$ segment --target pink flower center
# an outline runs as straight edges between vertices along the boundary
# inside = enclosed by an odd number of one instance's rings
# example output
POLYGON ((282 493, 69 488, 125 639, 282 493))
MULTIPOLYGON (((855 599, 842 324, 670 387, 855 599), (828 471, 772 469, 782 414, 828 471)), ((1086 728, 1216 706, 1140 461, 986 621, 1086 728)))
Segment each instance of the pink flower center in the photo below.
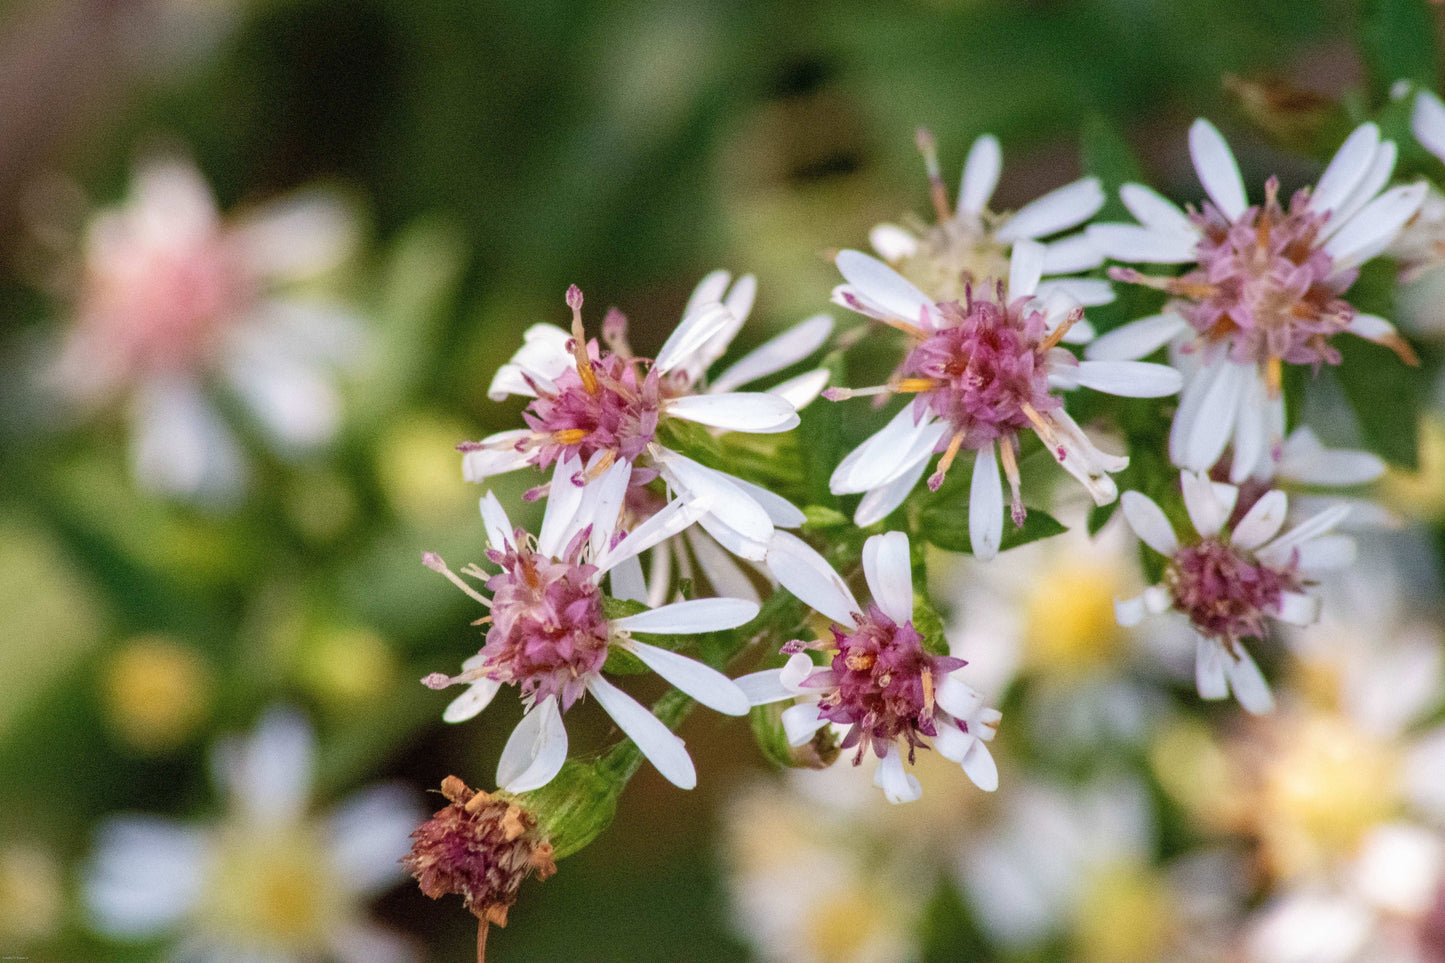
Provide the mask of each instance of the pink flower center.
MULTIPOLYGON (((524 549, 490 550, 487 556, 504 570, 486 583, 492 593, 491 626, 481 653, 486 674, 495 680, 520 686, 524 696, 534 701, 557 695, 565 712, 583 693, 589 680, 601 671, 608 653, 609 625, 603 614, 602 595, 596 583, 596 567, 579 562, 586 531, 570 545, 565 561, 524 549)), ((525 544, 525 532, 516 532, 517 544, 525 544)))
POLYGON ((855 764, 860 762, 864 748, 870 744, 880 759, 900 736, 908 743, 911 761, 914 748, 924 744, 919 736, 935 736, 933 693, 936 679, 965 664, 962 659, 930 656, 922 646, 923 639, 910 622, 899 625, 873 604, 864 615, 855 616, 857 623, 852 632, 833 627, 836 649, 828 679, 838 687, 819 700, 819 716, 835 723, 853 726, 841 745, 845 748, 860 745, 855 764))
POLYGON ((597 452, 610 452, 613 457, 631 461, 640 456, 656 433, 664 398, 663 381, 654 371, 639 374, 640 360, 599 350, 595 340, 588 345, 589 360, 585 375, 570 367, 555 381, 555 389, 540 393, 522 415, 530 428, 546 438, 538 448, 538 467, 544 468, 556 460, 576 455, 586 464, 597 452))
POLYGON ((942 323, 905 357, 897 382, 902 390, 916 390, 924 406, 953 427, 958 447, 974 451, 1002 436, 1011 435, 1031 423, 1030 411, 1037 414, 1060 406, 1061 402, 1050 395, 1045 354, 1051 344, 1045 344, 1045 322, 1041 311, 1027 309, 1028 299, 1021 298, 1005 305, 1000 287, 997 301, 974 297, 970 288, 963 304, 948 301, 937 306, 942 323))
POLYGON ((1299 590, 1300 582, 1294 568, 1276 569, 1249 560, 1212 536, 1176 552, 1166 569, 1164 582, 1172 594, 1175 607, 1189 617, 1193 625, 1203 634, 1230 642, 1246 637, 1262 637, 1265 629, 1264 617, 1277 611, 1284 592, 1299 590))

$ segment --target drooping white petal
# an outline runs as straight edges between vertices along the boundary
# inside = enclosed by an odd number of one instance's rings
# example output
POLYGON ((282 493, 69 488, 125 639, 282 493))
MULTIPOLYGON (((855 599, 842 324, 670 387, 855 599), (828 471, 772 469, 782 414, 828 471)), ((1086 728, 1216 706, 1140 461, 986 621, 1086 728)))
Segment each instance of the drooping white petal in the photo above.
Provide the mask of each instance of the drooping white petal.
POLYGON ((807 743, 826 722, 819 715, 819 707, 817 702, 805 702, 789 707, 779 715, 789 745, 796 747, 807 743))
POLYGON ((1346 535, 1324 535, 1309 540, 1297 546, 1299 571, 1308 574, 1327 571, 1347 567, 1355 562, 1357 555, 1357 545, 1354 539, 1346 535))
POLYGON ((1087 345, 1083 355, 1090 360, 1106 361, 1117 360, 1133 360, 1145 357, 1167 344, 1188 329, 1188 322, 1177 314, 1165 313, 1142 318, 1105 333, 1087 345))
POLYGON ((921 797, 921 785, 916 777, 905 771, 901 754, 896 745, 890 745, 884 756, 880 759, 875 770, 874 783, 884 791, 885 796, 890 803, 897 804, 914 801, 921 797))
POLYGON ((229 737, 221 743, 212 758, 218 783, 229 791, 236 805, 249 819, 261 824, 282 825, 298 819, 306 807, 313 777, 315 741, 311 727, 302 714, 291 708, 272 708, 264 714, 249 737, 229 737))
POLYGON ((1178 206, 1149 187, 1135 183, 1126 183, 1120 189, 1120 198, 1125 206, 1138 220, 1142 225, 1156 232, 1170 234, 1188 235, 1198 239, 1199 230, 1178 206))
POLYGON ((1197 638, 1196 669, 1196 685, 1199 696, 1206 700, 1218 700, 1227 698, 1229 694, 1228 677, 1226 673, 1225 661, 1229 658, 1222 645, 1216 640, 1199 634, 1197 638))
POLYGON ((1137 361, 1111 361, 1085 360, 1078 363, 1074 371, 1078 383, 1085 387, 1122 397, 1152 398, 1176 394, 1181 388, 1184 380, 1178 371, 1166 365, 1137 361))
POLYGON ((1272 614, 1276 619, 1292 625, 1303 626, 1311 625, 1318 620, 1321 604, 1318 598, 1302 592, 1286 592, 1281 595, 1277 608, 1272 614))
POLYGON ((675 499, 636 527, 614 546, 594 561, 600 576, 625 559, 639 555, 647 549, 680 532, 706 514, 712 504, 705 496, 692 499, 675 499))
POLYGON ((965 720, 973 717, 983 706, 983 695, 972 687, 950 674, 939 680, 935 680, 935 698, 938 705, 956 719, 965 720))
POLYGON ((843 250, 836 256, 835 264, 848 282, 868 299, 898 318, 916 325, 926 312, 933 308, 934 302, 916 287, 883 262, 855 250, 843 250))
MULTIPOLYGON (((599 555, 611 545, 631 478, 632 464, 624 460, 618 460, 584 487, 582 499, 575 516, 574 531, 590 524, 592 530, 589 540, 593 556, 599 555)), ((599 451, 588 464, 588 472, 595 471, 596 465, 603 456, 599 451)))
POLYGON ((1249 713, 1258 715, 1270 713, 1274 707, 1274 701, 1267 683, 1253 659, 1242 646, 1237 646, 1233 655, 1223 653, 1225 671, 1237 702, 1249 713))
POLYGON ((913 620, 914 599, 909 542, 907 533, 896 531, 872 536, 864 543, 862 558, 865 577, 876 604, 888 617, 900 625, 913 620))
POLYGON ((1034 294, 1042 275, 1045 256, 1044 246, 1035 241, 1025 239, 1015 243, 1012 250, 1008 283, 1008 296, 1010 300, 1034 294))
POLYGON ((730 272, 720 269, 709 273, 702 278, 691 293, 683 311, 684 318, 698 314, 705 307, 722 302, 731 281, 730 272))
POLYGON ((1101 265, 1106 255, 1082 232, 1078 232, 1047 244, 1043 268, 1045 275, 1068 274, 1090 270, 1101 265))
POLYGON ((782 684, 780 677, 781 669, 775 668, 747 674, 733 680, 737 687, 743 692, 751 706, 768 704, 792 698, 797 694, 782 684))
POLYGON ((1412 112, 1411 123, 1413 133, 1420 144, 1441 160, 1445 162, 1445 105, 1437 95, 1430 91, 1421 91, 1417 96, 1412 112))
POLYGON ((1311 195, 1311 208, 1321 213, 1332 212, 1344 202, 1367 175, 1380 143, 1379 128, 1373 123, 1367 123, 1357 127, 1336 152, 1311 195))
POLYGON ((891 224, 879 224, 870 231, 869 240, 876 253, 887 262, 894 263, 914 255, 918 248, 918 240, 912 233, 901 227, 891 224))
POLYGON ((1351 507, 1347 504, 1341 504, 1325 510, 1294 527, 1257 551, 1256 556, 1267 564, 1278 566, 1288 562, 1293 551, 1306 542, 1327 533, 1342 521, 1350 513, 1351 507))
POLYGON ((653 450, 654 460, 668 485, 680 493, 686 501, 707 503, 707 517, 704 522, 706 529, 732 552, 754 559, 761 559, 773 530, 773 523, 766 510, 732 476, 708 467, 676 452, 656 446, 653 450))
POLYGON ((1034 293, 1041 298, 1046 298, 1057 292, 1067 293, 1085 307, 1097 306, 1112 303, 1117 295, 1108 281, 1091 278, 1067 278, 1049 278, 1039 282, 1034 293))
POLYGON ((1004 508, 1003 492, 996 458, 994 442, 990 442, 977 451, 970 487, 969 514, 969 530, 971 546, 976 558, 986 561, 996 557, 1001 543, 1004 508))
POLYGON ((1236 160, 1226 141, 1210 122, 1201 118, 1195 121, 1189 132, 1190 151, 1196 171, 1207 193, 1228 220, 1237 220, 1248 207, 1247 196, 1236 160))
POLYGON ((532 457, 530 452, 517 450, 516 444, 531 435, 527 428, 496 433, 482 440, 479 444, 485 447, 466 452, 463 457, 462 468, 464 479, 469 482, 478 483, 493 475, 505 473, 524 467, 532 457))
POLYGON ((622 646, 669 683, 696 701, 724 714, 738 716, 746 714, 749 707, 748 697, 735 683, 720 672, 698 661, 658 647, 632 640, 622 646))
POLYGON ((687 395, 664 402, 664 410, 669 415, 709 426, 730 430, 759 433, 772 433, 790 430, 798 425, 799 419, 794 406, 784 398, 765 392, 734 392, 728 393, 687 395))
POLYGON ((898 508, 921 479, 930 462, 930 451, 926 451, 914 458, 909 468, 902 474, 881 486, 868 491, 860 501, 855 513, 854 522, 858 527, 866 527, 881 521, 898 508))
POLYGON ((961 764, 968 751, 977 740, 975 736, 959 728, 943 718, 934 717, 937 733, 932 742, 933 748, 946 759, 961 764))
POLYGON ((996 188, 1001 172, 1001 150, 999 142, 993 135, 985 134, 975 140, 967 156, 962 174, 957 209, 959 215, 976 215, 985 210, 996 188))
POLYGON ((1092 217, 1103 205, 1106 198, 1099 180, 1094 177, 1086 177, 1047 193, 1023 206, 999 228, 995 235, 998 241, 1008 244, 1021 240, 1043 238, 1080 224, 1092 217))
POLYGON ((585 486, 574 484, 573 479, 584 471, 584 466, 579 456, 571 455, 557 460, 552 477, 547 502, 537 540, 538 550, 545 556, 558 558, 579 529, 578 514, 584 498, 585 486))
POLYGON ((1241 484, 1255 473, 1261 462, 1269 458, 1269 441, 1268 434, 1269 408, 1268 389, 1263 379, 1255 378, 1248 382, 1239 407, 1233 442, 1233 458, 1230 468, 1229 480, 1235 484, 1241 484))
POLYGON ((1205 474, 1186 471, 1180 473, 1184 503, 1192 523, 1199 534, 1205 537, 1216 535, 1227 520, 1232 509, 1232 499, 1228 505, 1217 496, 1216 485, 1205 474))
POLYGON ((568 739, 556 696, 549 696, 530 710, 516 726, 504 747, 498 763, 497 784, 510 792, 524 792, 539 788, 550 782, 560 770, 566 759, 568 739))
POLYGON ((962 768, 976 787, 985 792, 995 792, 999 785, 999 775, 996 762, 984 741, 976 738, 965 754, 961 762, 962 768))
POLYGON ((768 569, 781 586, 810 607, 838 624, 850 626, 853 622, 853 614, 863 611, 846 584, 819 553, 796 536, 784 531, 775 531, 769 546, 767 556, 768 569))
POLYGON ((471 683, 464 692, 449 704, 443 714, 443 721, 450 723, 459 723, 473 718, 487 707, 501 688, 501 682, 488 678, 484 678, 471 683))
POLYGON ((600 676, 589 681, 588 688, 602 707, 662 775, 670 782, 682 789, 693 789, 696 785, 696 771, 682 739, 673 733, 647 709, 630 696, 600 676))
POLYGON ((1181 396, 1180 406, 1171 429, 1170 442, 1171 459, 1183 467, 1197 471, 1207 470, 1219 459, 1233 432, 1242 398, 1250 379, 1259 377, 1253 369, 1222 358, 1207 364, 1186 384, 1181 396))
POLYGON ((820 670, 806 652, 798 652, 791 655, 785 665, 779 672, 779 682, 795 695, 803 694, 809 687, 806 682, 816 673, 827 669, 820 670))
POLYGON ((740 276, 730 289, 723 300, 724 305, 741 324, 749 317, 756 298, 757 284, 756 277, 751 274, 740 276))
POLYGON ((663 374, 681 365, 721 330, 736 323, 736 319, 728 309, 719 303, 706 304, 696 313, 684 317, 659 350, 653 369, 663 374))
POLYGON ((1142 623, 1148 613, 1142 595, 1126 599, 1116 599, 1114 603, 1116 622, 1123 627, 1133 627, 1142 623))
POLYGON ((771 387, 767 391, 784 399, 800 411, 815 400, 828 385, 832 373, 826 369, 815 369, 792 378, 771 387))
POLYGON ((1408 220, 1416 214, 1426 195, 1427 185, 1422 182, 1393 188, 1371 201, 1349 218, 1325 244, 1323 249, 1335 260, 1335 269, 1343 269, 1359 265, 1383 251, 1395 238, 1408 220))
POLYGON ((502 505, 493 492, 489 491, 479 500, 480 512, 490 548, 504 552, 509 546, 514 547, 514 529, 502 505))
POLYGON ((1166 556, 1173 556, 1178 550, 1179 544, 1172 526, 1161 508, 1150 498, 1137 491, 1125 491, 1120 499, 1120 505, 1127 522, 1136 535, 1156 552, 1166 556))
POLYGON ((1090 242, 1109 258, 1129 263, 1177 264, 1195 261, 1195 252, 1198 242, 1198 236, 1174 231, 1163 231, 1144 226, 1114 223, 1101 223, 1088 226, 1087 233, 1090 242))
POLYGON ((721 373, 710 386, 710 393, 726 392, 792 365, 816 351, 827 339, 832 330, 833 320, 829 314, 818 314, 803 321, 750 352, 721 373))
POLYGON ((1275 536, 1284 522, 1288 509, 1288 497, 1283 491, 1273 490, 1262 496, 1249 510, 1234 528, 1230 540, 1234 547, 1250 550, 1257 548, 1275 536))
POLYGON ((734 628, 750 621, 757 615, 759 608, 757 603, 742 599, 724 598, 706 598, 680 601, 615 620, 611 623, 614 628, 624 631, 657 634, 693 634, 734 628))
POLYGON ((913 404, 909 404, 899 411, 889 423, 858 446, 841 461, 830 478, 830 490, 835 494, 857 493, 876 488, 909 471, 920 457, 926 458, 948 430, 947 423, 927 417, 917 421, 913 404))

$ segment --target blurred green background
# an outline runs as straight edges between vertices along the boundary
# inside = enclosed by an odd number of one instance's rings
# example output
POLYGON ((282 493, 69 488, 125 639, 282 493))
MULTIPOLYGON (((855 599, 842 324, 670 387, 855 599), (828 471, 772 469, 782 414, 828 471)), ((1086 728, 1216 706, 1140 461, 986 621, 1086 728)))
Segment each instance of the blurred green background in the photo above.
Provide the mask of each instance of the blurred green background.
MULTIPOLYGON (((835 279, 826 251, 863 244, 870 225, 927 205, 914 128, 933 128, 950 185, 973 137, 991 131, 1004 142, 1005 174, 994 207, 1007 210, 1079 175, 1085 152, 1132 151, 1155 186, 1181 197, 1195 196, 1183 132, 1194 116, 1209 115, 1230 135, 1251 184, 1266 170, 1303 183, 1318 167, 1283 150, 1335 135, 1339 98, 1378 101, 1392 79, 1370 54, 1372 4, 1299 0, 1093 0, 756 3, 401 0, 3 0, 0 16, 0 538, 0 839, 47 853, 56 875, 0 880, 0 952, 54 960, 152 959, 156 947, 118 948, 87 933, 75 894, 79 865, 106 813, 141 810, 202 819, 219 808, 204 762, 214 734, 248 728, 264 706, 280 700, 308 709, 322 735, 321 801, 382 777, 403 777, 420 791, 452 772, 485 787, 517 708, 504 699, 474 723, 447 729, 438 720, 446 699, 415 681, 476 651, 470 603, 416 562, 426 549, 463 563, 481 554, 475 489, 461 481, 455 444, 516 423, 519 405, 489 403, 484 390, 529 323, 566 321, 565 287, 581 285, 592 324, 610 304, 629 314, 640 353, 656 348, 700 276, 716 267, 759 275, 760 295, 747 341, 823 308, 835 279), (254 451, 254 483, 236 511, 210 513, 139 494, 130 483, 119 421, 67 422, 28 400, 20 386, 37 347, 65 323, 65 308, 36 286, 26 210, 35 184, 58 174, 76 181, 93 204, 121 198, 138 152, 156 141, 185 145, 227 209, 318 181, 340 186, 365 212, 367 245, 335 283, 377 330, 377 359, 349 386, 344 431, 326 453, 293 465, 254 451)), ((700 714, 684 730, 703 777, 697 792, 679 793, 646 769, 629 789, 614 828, 544 885, 529 884, 506 929, 491 935, 499 960, 734 960, 748 955, 729 925, 716 848, 719 812, 744 774, 764 767, 739 725, 700 714)), ((475 930, 456 900, 434 904, 406 885, 383 899, 379 916, 424 941, 436 961, 466 958, 475 930)), ((957 899, 941 896, 928 959, 956 960, 977 936, 957 899)), ((584 706, 574 747, 606 745, 605 717, 584 706)), ((496 483, 509 505, 534 479, 511 476, 496 483)), ((1435 66, 1394 50, 1417 76, 1435 66)))

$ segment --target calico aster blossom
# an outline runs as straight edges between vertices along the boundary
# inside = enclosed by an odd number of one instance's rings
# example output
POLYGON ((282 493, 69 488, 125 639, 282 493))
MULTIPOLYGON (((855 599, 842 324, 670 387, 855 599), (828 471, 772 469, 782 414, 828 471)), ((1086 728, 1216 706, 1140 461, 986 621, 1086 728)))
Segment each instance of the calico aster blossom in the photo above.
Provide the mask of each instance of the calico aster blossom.
MULTIPOLYGON (((716 271, 697 285, 681 322, 652 360, 634 355, 627 342, 625 317, 613 310, 604 322, 603 345, 585 339, 581 317, 582 296, 575 286, 567 292, 573 318, 571 332, 545 323, 528 329, 522 349, 498 370, 488 394, 496 401, 515 394, 534 398, 523 415, 529 427, 499 433, 463 446, 465 478, 475 481, 530 465, 544 468, 569 454, 604 471, 615 460, 639 467, 632 484, 643 484, 660 474, 675 493, 715 500, 714 510, 699 520, 706 531, 733 554, 761 561, 774 525, 800 525, 801 515, 785 501, 727 473, 712 469, 667 448, 657 439, 659 424, 671 417, 716 429, 757 433, 785 432, 800 423, 796 410, 815 398, 827 381, 827 371, 816 370, 781 383, 767 392, 734 390, 799 362, 818 348, 832 331, 828 315, 814 316, 768 342, 709 379, 707 370, 721 357, 750 312, 756 284, 748 275, 730 286, 728 274, 716 271)), ((584 472, 569 481, 582 485, 590 479, 584 472)))
POLYGON ((1281 381, 1284 364, 1338 364, 1342 358, 1330 339, 1344 331, 1387 345, 1413 364, 1412 352, 1387 319, 1359 312, 1343 298, 1364 263, 1384 251, 1422 204, 1426 186, 1418 184, 1383 190, 1394 168, 1396 149, 1371 123, 1360 126, 1341 146, 1314 189, 1298 190, 1286 205, 1281 202, 1277 178, 1267 181, 1264 203, 1250 206, 1235 158, 1216 128, 1201 118, 1190 129, 1190 146, 1197 172, 1209 198, 1201 211, 1184 211, 1141 184, 1124 185, 1120 196, 1140 224, 1092 224, 1088 236, 1110 257, 1124 262, 1192 265, 1179 277, 1150 276, 1132 269, 1113 269, 1114 279, 1159 288, 1171 296, 1162 313, 1134 321, 1096 340, 1084 353, 1094 360, 1141 358, 1173 340, 1188 341, 1185 349, 1199 354, 1200 364, 1185 385, 1170 435, 1170 455, 1176 464, 1197 472, 1209 469, 1233 440, 1232 482, 1243 482, 1280 442, 1271 426, 1283 423, 1281 381))
POLYGON ((935 452, 943 454, 927 484, 936 491, 960 450, 974 453, 969 524, 973 553, 983 559, 996 555, 1002 536, 1004 503, 998 465, 1001 460, 1012 491, 1011 508, 1014 524, 1022 525, 1025 516, 1017 467, 1021 431, 1034 430, 1057 461, 1086 487, 1098 505, 1115 500, 1118 491, 1108 473, 1126 468, 1129 459, 1099 451, 1067 413, 1057 391, 1082 386, 1123 396, 1158 397, 1179 391, 1180 375, 1166 366, 1134 361, 1081 361, 1058 344, 1083 322, 1083 309, 1067 293, 1037 298, 1045 251, 1038 243, 1023 239, 1014 245, 1008 280, 967 290, 963 301, 936 302, 882 262, 855 251, 841 251, 836 261, 847 282, 834 290, 834 301, 905 332, 910 340, 908 352, 890 382, 871 389, 830 389, 825 396, 835 400, 861 395, 913 394, 911 402, 885 427, 845 457, 829 483, 834 494, 865 492, 854 519, 861 526, 880 521, 900 505, 920 479, 935 452))
POLYGON ((485 644, 455 678, 436 673, 422 681, 432 689, 465 683, 469 688, 448 706, 442 718, 453 723, 471 719, 485 708, 504 684, 518 687, 526 712, 503 749, 497 772, 497 783, 510 792, 528 791, 549 783, 565 761, 568 742, 561 716, 585 693, 590 693, 667 779, 685 790, 696 786, 696 772, 682 741, 638 702, 603 678, 602 669, 612 651, 628 653, 700 703, 727 714, 742 715, 749 709, 746 697, 729 678, 695 660, 633 638, 633 634, 691 634, 729 629, 750 621, 759 611, 756 602, 728 597, 685 600, 620 618, 607 617, 600 581, 621 562, 680 532, 708 509, 704 502, 676 500, 628 533, 618 532, 617 522, 632 468, 625 462, 614 462, 586 487, 568 483, 585 468, 575 455, 559 459, 540 532, 535 539, 511 525, 500 503, 490 491, 480 502, 490 547, 486 558, 501 570, 493 576, 472 565, 462 573, 485 582, 490 599, 472 588, 432 553, 424 557, 425 564, 443 574, 490 610, 485 644))
POLYGON ((1001 716, 997 710, 985 707, 982 695, 958 678, 964 659, 929 654, 913 622, 914 608, 909 542, 905 533, 893 532, 869 537, 863 552, 864 575, 875 600, 865 607, 859 604, 840 577, 815 550, 788 532, 777 532, 769 552, 769 564, 782 586, 834 623, 830 641, 790 643, 783 651, 793 653, 786 667, 746 675, 737 681, 754 705, 807 697, 781 714, 789 742, 796 747, 808 742, 821 727, 830 723, 846 730, 840 748, 857 748, 852 761, 857 766, 869 749, 879 760, 874 779, 891 802, 913 801, 922 793, 918 780, 904 769, 904 756, 911 765, 918 750, 932 747, 961 766, 977 786, 989 792, 997 788, 999 774, 985 743, 992 739, 1001 716), (817 667, 802 649, 812 647, 833 653, 827 665, 817 667))
POLYGON ((1163 581, 1134 598, 1116 602, 1116 615, 1121 625, 1134 626, 1147 615, 1173 611, 1185 616, 1196 636, 1196 683, 1202 699, 1225 699, 1232 689, 1241 706, 1253 714, 1269 712, 1274 704, 1266 682, 1241 640, 1265 638, 1268 620, 1307 626, 1319 617, 1320 599, 1305 592, 1312 574, 1349 564, 1354 558, 1354 542, 1346 536, 1328 534, 1350 511, 1347 505, 1334 506, 1278 536, 1288 510, 1288 497, 1278 489, 1263 496, 1232 526, 1227 525, 1240 495, 1236 486, 1210 481, 1207 476, 1187 471, 1180 474, 1185 505, 1197 535, 1191 542, 1181 542, 1159 504, 1138 492, 1125 492, 1120 503, 1127 522, 1141 541, 1168 558, 1163 581))
POLYGON ((224 819, 213 825, 194 825, 146 815, 111 818, 102 828, 84 879, 84 899, 95 929, 115 940, 140 941, 170 935, 178 937, 172 958, 220 963, 241 959, 292 961, 336 960, 345 963, 403 963, 419 959, 416 948, 402 936, 366 920, 364 905, 404 877, 400 861, 421 812, 402 786, 380 786, 362 791, 321 819, 307 814, 316 747, 309 725, 293 711, 272 710, 248 739, 222 742, 214 754, 214 769, 231 803, 224 819))
POLYGON ((881 223, 870 232, 870 243, 881 258, 938 302, 964 300, 966 287, 980 287, 1008 274, 1012 246, 1023 239, 1044 242, 1044 261, 1038 294, 1043 297, 1062 290, 1086 306, 1110 303, 1115 297, 1108 281, 1084 278, 1053 278, 1093 269, 1103 263, 1103 256, 1082 232, 1056 237, 1081 225, 1101 209, 1106 198, 1097 178, 1086 177, 1047 193, 1012 213, 997 213, 988 208, 1001 174, 1001 149, 996 136, 982 135, 973 143, 964 166, 956 206, 951 205, 941 175, 932 136, 927 130, 919 130, 919 145, 925 160, 937 222, 930 226, 915 217, 907 227, 881 223))
POLYGON ((148 160, 137 170, 128 201, 98 214, 88 227, 76 286, 68 292, 74 303, 75 323, 49 376, 59 394, 90 410, 117 403, 130 411, 133 471, 141 485, 165 494, 215 501, 236 495, 246 472, 241 447, 210 395, 209 384, 240 400, 275 448, 289 456, 329 441, 339 424, 342 404, 335 373, 359 360, 366 334, 359 321, 333 304, 288 293, 286 286, 314 277, 340 263, 354 245, 355 227, 350 212, 334 197, 314 190, 264 205, 233 217, 224 217, 198 171, 188 161, 172 158, 148 160))

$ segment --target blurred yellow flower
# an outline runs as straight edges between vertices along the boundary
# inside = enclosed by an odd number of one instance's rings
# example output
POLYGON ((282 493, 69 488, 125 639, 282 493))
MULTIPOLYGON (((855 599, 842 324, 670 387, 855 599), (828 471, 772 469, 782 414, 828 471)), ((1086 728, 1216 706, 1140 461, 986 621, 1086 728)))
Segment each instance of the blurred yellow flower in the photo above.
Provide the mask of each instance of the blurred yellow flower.
POLYGON ((162 636, 140 636, 126 642, 106 663, 103 680, 104 705, 108 722, 119 737, 134 748, 147 752, 162 752, 179 746, 195 735, 208 714, 213 694, 214 680, 209 666, 191 647, 162 636))

